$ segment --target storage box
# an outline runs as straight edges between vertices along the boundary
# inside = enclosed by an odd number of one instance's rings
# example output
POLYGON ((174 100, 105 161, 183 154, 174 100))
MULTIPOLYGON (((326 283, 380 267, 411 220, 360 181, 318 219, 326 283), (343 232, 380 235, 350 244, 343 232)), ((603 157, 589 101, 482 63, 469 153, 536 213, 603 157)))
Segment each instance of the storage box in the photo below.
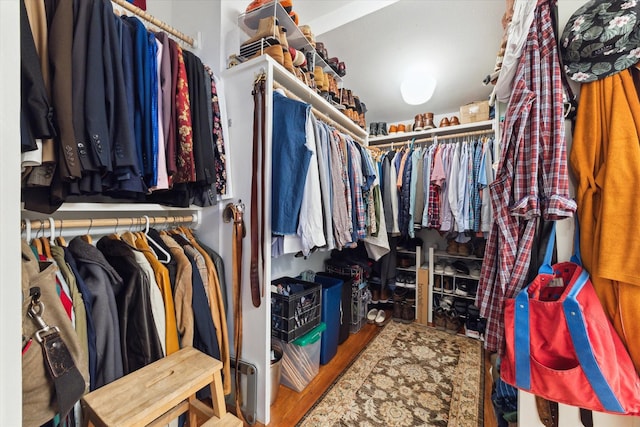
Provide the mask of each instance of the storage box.
POLYGON ((322 336, 321 343, 320 362, 323 366, 333 358, 337 352, 339 334, 340 330, 340 309, 343 281, 339 279, 320 275, 316 275, 313 281, 322 285, 322 298, 321 321, 326 325, 326 329, 322 336))
POLYGON ((341 344, 349 338, 351 325, 351 289, 353 281, 352 277, 325 272, 318 272, 317 275, 341 280, 343 283, 339 310, 340 318, 340 322, 338 340, 338 344, 341 344))
POLYGON ((460 124, 470 123, 489 120, 489 101, 477 101, 460 107, 460 124))
POLYGON ((290 342, 297 338, 302 336, 320 324, 321 308, 321 285, 289 277, 283 277, 272 281, 272 286, 280 287, 286 290, 287 294, 272 292, 271 299, 271 314, 272 336, 286 342, 290 342))
POLYGON ((429 272, 428 268, 419 267, 417 271, 416 302, 416 322, 423 325, 428 325, 429 321, 428 316, 429 318, 429 272))
POLYGON ((318 326, 308 333, 291 343, 282 343, 283 350, 283 354, 281 370, 281 384, 298 392, 301 392, 317 374, 319 370, 321 343, 321 337, 323 332, 326 328, 325 324, 321 322, 318 326))

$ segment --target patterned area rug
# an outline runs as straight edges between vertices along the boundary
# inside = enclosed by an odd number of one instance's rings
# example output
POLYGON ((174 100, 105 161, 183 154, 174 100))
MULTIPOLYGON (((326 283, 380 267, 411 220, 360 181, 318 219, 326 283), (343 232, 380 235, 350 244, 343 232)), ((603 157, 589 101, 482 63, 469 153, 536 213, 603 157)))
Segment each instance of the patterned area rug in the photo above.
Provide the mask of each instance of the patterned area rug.
POLYGON ((483 425, 483 375, 481 342, 421 325, 391 322, 386 326, 320 400, 305 416, 298 425, 302 427, 319 426, 422 426, 477 427, 483 425))

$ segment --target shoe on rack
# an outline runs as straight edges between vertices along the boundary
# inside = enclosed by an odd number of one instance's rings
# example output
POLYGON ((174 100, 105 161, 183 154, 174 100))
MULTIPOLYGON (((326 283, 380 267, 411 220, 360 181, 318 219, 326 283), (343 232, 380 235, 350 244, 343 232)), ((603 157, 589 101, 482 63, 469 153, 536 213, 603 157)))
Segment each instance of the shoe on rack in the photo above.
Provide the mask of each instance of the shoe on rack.
POLYGON ((389 294, 390 296, 389 290, 387 286, 382 286, 382 288, 380 291, 380 295, 379 302, 382 303, 387 303, 389 300, 389 294))
POLYGON ((470 252, 469 243, 459 243, 458 246, 458 254, 464 256, 469 256, 470 254, 470 252))
POLYGON ((287 37, 287 30, 284 26, 280 26, 279 28, 278 26, 278 32, 280 43, 284 48, 288 49, 289 47, 287 37))
POLYGON ((280 31, 278 26, 278 22, 275 16, 270 16, 260 19, 257 31, 254 35, 240 45, 243 46, 248 45, 261 39, 272 38, 279 40, 280 31))
POLYGON ((424 117, 424 122, 423 129, 425 130, 432 129, 436 128, 436 127, 433 120, 434 120, 434 114, 429 112, 424 114, 423 119, 424 117))
POLYGON ((401 123, 397 125, 397 133, 404 133, 406 130, 406 128, 404 124, 401 123))
POLYGON ((396 134, 397 132, 397 126, 395 125, 390 125, 388 131, 389 134, 396 134))
POLYGON ((281 46, 277 44, 272 46, 267 47, 264 49, 264 53, 272 57, 275 61, 284 66, 284 52, 281 46))
POLYGON ((283 48, 283 57, 284 67, 291 73, 295 75, 295 72, 293 64, 292 57, 288 48, 283 48))
POLYGON ((458 253, 458 242, 457 242, 454 240, 449 240, 447 244, 446 252, 449 254, 453 255, 457 255, 458 253))
POLYGON ((402 320, 402 309, 405 302, 406 293, 407 293, 406 289, 402 288, 395 288, 392 298, 393 300, 393 308, 392 317, 394 321, 399 322, 402 320))
POLYGON ((443 285, 444 289, 443 289, 445 293, 451 293, 454 291, 453 287, 453 283, 451 278, 447 277, 443 277, 444 284, 443 285))
POLYGON ((442 277, 435 277, 434 285, 433 289, 439 291, 440 291, 443 289, 442 284, 442 277))
POLYGON ((459 317, 466 317, 467 314, 467 310, 468 302, 465 301, 461 299, 456 299, 454 302, 454 306, 453 306, 456 313, 457 313, 459 317))
POLYGON ((452 126, 460 125, 460 124, 459 120, 457 116, 452 116, 449 120, 449 124, 452 126))
POLYGON ((442 118, 438 127, 440 128, 445 127, 446 127, 450 126, 450 122, 449 122, 448 118, 444 117, 445 118, 442 118))
POLYGON ((446 312, 443 308, 439 307, 435 309, 434 317, 434 321, 436 329, 441 330, 445 330, 446 326, 446 312))
POLYGON ((370 125, 369 136, 377 136, 379 131, 378 128, 378 122, 371 122, 370 125))
POLYGON ((373 304, 377 304, 379 301, 379 297, 380 293, 379 289, 375 288, 371 290, 371 303, 373 304))
POLYGON ((464 296, 468 296, 469 292, 467 283, 464 281, 460 281, 456 284, 456 288, 454 292, 457 295, 464 296))
POLYGON ((454 297, 450 296, 444 296, 440 301, 439 307, 447 311, 453 309, 454 299, 454 297))
POLYGON ((484 258, 484 256, 486 241, 485 239, 479 239, 474 242, 474 252, 473 250, 474 255, 478 258, 484 258))
POLYGON ((415 319, 415 298, 407 298, 402 308, 402 322, 407 324, 412 323, 415 319))
POLYGON ((481 265, 476 262, 474 262, 470 268, 469 271, 469 276, 475 279, 480 279, 481 273, 481 265))
POLYGON ((445 263, 442 261, 437 261, 434 265, 434 273, 438 274, 442 274, 444 273, 445 263))
POLYGON ((378 134, 381 135, 385 136, 388 135, 387 127, 387 123, 385 122, 379 122, 378 125, 378 134))
POLYGON ((469 269, 465 262, 461 261, 462 260, 458 260, 454 262, 453 262, 452 266, 457 274, 461 274, 468 275, 469 273, 469 269))
POLYGON ((458 332, 461 326, 461 321, 455 310, 451 310, 446 313, 445 329, 449 332, 455 334, 458 332))
POLYGON ((416 280, 414 276, 410 274, 405 277, 405 286, 410 289, 415 289, 416 285, 416 280))
POLYGON ((446 264, 448 265, 445 265, 443 273, 446 275, 450 275, 451 276, 455 275, 456 271, 455 269, 452 265, 446 264))
POLYGON ((387 319, 387 316, 385 310, 379 310, 375 319, 375 324, 378 326, 382 326, 386 323, 387 319))
POLYGON ((424 120, 424 116, 421 114, 417 114, 414 119, 414 123, 413 128, 414 131, 422 131, 424 127, 425 123, 424 120))
POLYGON ((367 315, 367 323, 373 324, 375 321, 377 317, 379 310, 375 308, 374 308, 370 310, 369 311, 367 315))

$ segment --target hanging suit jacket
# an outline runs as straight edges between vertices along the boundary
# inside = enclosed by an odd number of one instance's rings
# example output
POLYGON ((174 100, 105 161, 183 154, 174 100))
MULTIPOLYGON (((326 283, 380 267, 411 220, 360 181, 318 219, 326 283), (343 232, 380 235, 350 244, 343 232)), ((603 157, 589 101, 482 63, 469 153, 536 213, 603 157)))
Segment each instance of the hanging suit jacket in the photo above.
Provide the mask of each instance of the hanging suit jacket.
POLYGON ((122 22, 114 14, 111 2, 103 1, 102 6, 102 16, 104 33, 103 46, 105 54, 104 69, 105 105, 108 122, 110 141, 110 157, 113 161, 113 172, 105 186, 108 192, 116 192, 120 195, 128 195, 125 193, 144 193, 148 190, 144 184, 138 160, 131 112, 129 108, 125 84, 128 79, 124 74, 122 40, 118 30, 122 30, 122 22))
POLYGON ((107 260, 124 280, 121 284, 114 286, 114 292, 118 313, 120 332, 120 341, 123 352, 123 371, 125 375, 158 360, 163 357, 162 347, 153 322, 149 292, 150 292, 150 284, 144 272, 137 263, 130 246, 119 240, 105 236, 98 241, 97 247, 104 255, 107 260))

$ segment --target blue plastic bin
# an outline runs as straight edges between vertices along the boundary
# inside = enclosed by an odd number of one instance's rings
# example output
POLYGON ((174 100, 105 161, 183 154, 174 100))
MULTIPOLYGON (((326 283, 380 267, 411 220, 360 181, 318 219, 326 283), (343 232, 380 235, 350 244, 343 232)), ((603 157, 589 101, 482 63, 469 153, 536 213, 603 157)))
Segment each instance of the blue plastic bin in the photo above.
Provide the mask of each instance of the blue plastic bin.
POLYGON ((323 365, 327 364, 335 355, 337 351, 340 328, 340 310, 343 281, 339 279, 325 276, 315 275, 314 282, 322 285, 322 295, 321 322, 326 323, 326 331, 323 333, 321 341, 320 362, 323 365))

